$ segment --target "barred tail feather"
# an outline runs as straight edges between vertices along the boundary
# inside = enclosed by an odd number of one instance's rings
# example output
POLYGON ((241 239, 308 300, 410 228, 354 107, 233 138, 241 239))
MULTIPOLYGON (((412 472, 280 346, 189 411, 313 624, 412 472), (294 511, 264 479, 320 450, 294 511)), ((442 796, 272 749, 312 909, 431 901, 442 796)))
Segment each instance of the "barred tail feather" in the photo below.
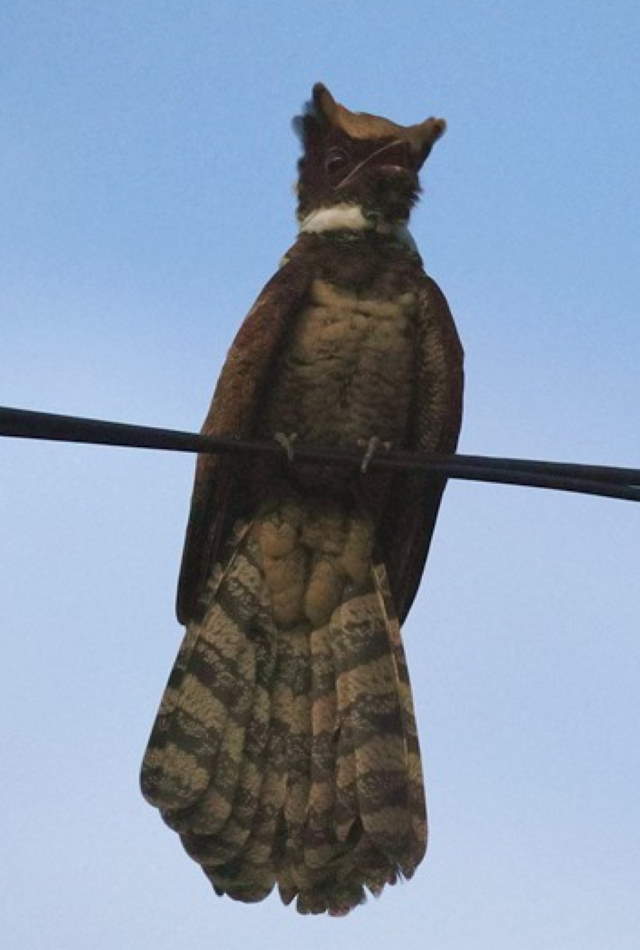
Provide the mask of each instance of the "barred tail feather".
POLYGON ((410 876, 423 856, 427 834, 419 750, 405 659, 384 566, 373 561, 373 524, 361 509, 334 501, 289 496, 267 502, 251 522, 236 524, 224 559, 216 566, 207 589, 203 620, 189 625, 156 720, 142 767, 142 792, 180 836, 187 853, 200 864, 217 892, 242 901, 262 900, 276 883, 285 904, 296 898, 299 912, 343 914, 365 899, 365 887, 376 895, 400 874, 410 876))
POLYGON ((409 673, 402 641, 400 626, 393 604, 386 571, 383 564, 379 564, 374 567, 374 579, 380 600, 386 617, 392 660, 394 665, 406 748, 407 792, 407 805, 411 820, 412 831, 411 838, 412 849, 410 860, 403 869, 404 875, 409 879, 425 854, 428 832, 426 807, 421 757, 409 673))

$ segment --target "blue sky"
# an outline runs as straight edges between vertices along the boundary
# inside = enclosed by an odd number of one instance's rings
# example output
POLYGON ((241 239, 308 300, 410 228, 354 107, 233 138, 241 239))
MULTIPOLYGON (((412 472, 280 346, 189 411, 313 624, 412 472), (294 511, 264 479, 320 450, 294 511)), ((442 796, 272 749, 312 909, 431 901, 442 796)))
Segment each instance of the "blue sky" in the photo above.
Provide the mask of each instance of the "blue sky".
MULTIPOLYGON (((3 103, 0 253, 3 368, 1 402, 8 405, 187 429, 198 428, 233 332, 295 235, 292 191, 299 146, 288 124, 319 79, 345 104, 408 123, 443 114, 450 127, 425 166, 424 197, 411 226, 428 268, 449 297, 467 353, 466 410, 461 448, 465 452, 640 465, 638 356, 640 80, 638 4, 583 2, 306 2, 5 2, 0 13, 0 65, 3 103)), ((343 920, 299 918, 274 897, 252 908, 219 899, 137 791, 139 761, 180 636, 172 605, 192 476, 192 458, 152 452, 2 440, 1 465, 3 651, 0 924, 11 950, 207 947, 382 947, 513 950, 636 949, 640 935, 639 677, 637 556, 640 508, 632 503, 462 482, 449 484, 421 593, 404 628, 423 746, 431 827, 430 852, 415 878, 343 920)))

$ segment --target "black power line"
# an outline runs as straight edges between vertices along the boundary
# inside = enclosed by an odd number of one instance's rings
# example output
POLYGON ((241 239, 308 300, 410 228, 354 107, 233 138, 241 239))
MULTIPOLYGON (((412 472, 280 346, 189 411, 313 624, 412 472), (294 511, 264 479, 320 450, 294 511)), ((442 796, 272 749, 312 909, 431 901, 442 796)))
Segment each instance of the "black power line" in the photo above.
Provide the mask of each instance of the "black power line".
MULTIPOLYGON (((640 469, 470 455, 438 455, 401 451, 379 451, 370 462, 370 468, 406 469, 447 475, 452 478, 553 489, 636 501, 640 501, 640 469)), ((282 454, 283 448, 276 442, 207 437, 196 433, 32 411, 0 406, 0 436, 200 453, 237 453, 282 454)), ((295 458, 304 461, 328 463, 354 468, 361 466, 362 454, 350 450, 295 443, 295 458)))

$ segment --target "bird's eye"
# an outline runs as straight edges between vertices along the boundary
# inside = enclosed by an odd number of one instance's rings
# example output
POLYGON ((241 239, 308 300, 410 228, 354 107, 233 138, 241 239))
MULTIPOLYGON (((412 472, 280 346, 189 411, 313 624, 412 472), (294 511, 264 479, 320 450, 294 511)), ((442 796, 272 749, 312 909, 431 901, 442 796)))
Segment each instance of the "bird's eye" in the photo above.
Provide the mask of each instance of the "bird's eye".
POLYGON ((337 172, 345 166, 348 160, 348 156, 344 150, 337 148, 332 148, 328 153, 325 162, 325 170, 330 174, 337 172))

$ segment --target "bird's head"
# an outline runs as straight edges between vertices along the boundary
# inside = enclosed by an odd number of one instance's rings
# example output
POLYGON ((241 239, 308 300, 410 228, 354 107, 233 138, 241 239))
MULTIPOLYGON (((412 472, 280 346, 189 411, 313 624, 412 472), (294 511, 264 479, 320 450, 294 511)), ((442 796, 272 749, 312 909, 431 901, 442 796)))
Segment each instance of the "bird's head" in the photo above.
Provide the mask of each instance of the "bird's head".
POLYGON ((352 111, 335 101, 327 88, 318 82, 313 88, 312 98, 301 115, 294 118, 294 127, 301 139, 304 152, 299 162, 298 201, 298 216, 300 221, 319 209, 342 205, 359 206, 365 215, 377 216, 388 225, 405 224, 420 191, 418 173, 434 143, 445 132, 446 124, 443 119, 429 118, 416 125, 402 126, 382 117, 352 111))

